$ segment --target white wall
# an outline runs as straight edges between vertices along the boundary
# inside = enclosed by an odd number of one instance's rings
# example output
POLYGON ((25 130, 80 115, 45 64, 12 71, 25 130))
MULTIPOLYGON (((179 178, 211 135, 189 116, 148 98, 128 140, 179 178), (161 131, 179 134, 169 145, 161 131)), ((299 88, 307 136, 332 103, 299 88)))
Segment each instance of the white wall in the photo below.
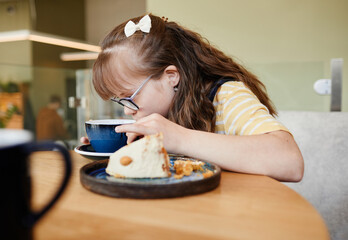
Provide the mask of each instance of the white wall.
POLYGON ((164 0, 147 0, 147 11, 160 16, 167 16, 169 20, 176 21, 187 27, 200 33, 212 43, 228 54, 236 57, 248 68, 257 74, 267 86, 271 97, 280 110, 306 110, 325 111, 329 110, 330 97, 317 95, 312 89, 313 83, 319 78, 330 78, 330 58, 345 58, 343 77, 343 110, 348 111, 348 4, 347 0, 215 0, 178 0, 174 1, 164 0))
MULTIPOLYGON (((10 64, 8 65, 0 65, 0 82, 9 82, 7 81, 20 82, 30 80, 32 77, 32 71, 28 71, 28 68, 18 68, 10 65, 30 66, 32 62, 32 44, 28 41, 18 41, 20 42, 4 43, 0 43, 0 63, 10 64)), ((4 2, 0 2, 0 31, 11 31, 23 29, 31 29, 31 24, 29 10, 29 6, 27 1, 8 1, 4 2), (9 11, 10 8, 13 11, 9 11)))
POLYGON ((85 0, 86 11, 86 35, 87 41, 92 43, 97 44, 105 37, 107 33, 113 29, 114 27, 132 17, 144 14, 146 10, 146 0, 85 0))

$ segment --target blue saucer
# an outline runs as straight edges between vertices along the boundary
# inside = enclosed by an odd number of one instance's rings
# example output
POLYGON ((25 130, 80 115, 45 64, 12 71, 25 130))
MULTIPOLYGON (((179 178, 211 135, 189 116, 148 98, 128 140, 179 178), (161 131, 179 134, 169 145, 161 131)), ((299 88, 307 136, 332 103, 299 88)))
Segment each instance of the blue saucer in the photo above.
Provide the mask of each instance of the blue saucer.
POLYGON ((106 153, 96 152, 90 144, 86 144, 88 145, 82 145, 78 146, 73 150, 77 153, 81 155, 86 158, 93 160, 100 160, 109 159, 109 158, 112 153, 106 153))

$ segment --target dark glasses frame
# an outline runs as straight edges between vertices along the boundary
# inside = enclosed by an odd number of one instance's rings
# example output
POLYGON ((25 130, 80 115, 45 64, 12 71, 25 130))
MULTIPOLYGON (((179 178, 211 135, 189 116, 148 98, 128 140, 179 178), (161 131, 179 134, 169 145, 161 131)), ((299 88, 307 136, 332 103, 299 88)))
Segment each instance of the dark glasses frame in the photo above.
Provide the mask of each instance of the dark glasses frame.
POLYGON ((150 76, 146 78, 136 91, 130 96, 132 97, 127 97, 119 99, 115 98, 115 97, 110 99, 110 100, 119 104, 124 107, 126 107, 130 109, 138 111, 139 109, 138 105, 132 100, 135 98, 135 97, 147 82, 151 79, 152 75, 150 75, 150 76))

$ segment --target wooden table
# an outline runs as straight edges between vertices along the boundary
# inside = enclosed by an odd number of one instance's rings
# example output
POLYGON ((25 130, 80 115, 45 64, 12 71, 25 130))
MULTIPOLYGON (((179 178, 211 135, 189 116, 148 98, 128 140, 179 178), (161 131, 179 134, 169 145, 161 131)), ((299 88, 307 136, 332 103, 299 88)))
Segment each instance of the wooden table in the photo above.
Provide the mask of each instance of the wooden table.
MULTIPOLYGON (((284 239, 329 239, 328 231, 321 217, 311 204, 295 192, 281 183, 268 177, 228 172, 223 172, 220 187, 210 192, 193 196, 170 199, 142 200, 130 199, 120 199, 104 196, 88 191, 80 184, 79 175, 79 168, 92 161, 82 157, 74 152, 71 152, 73 164, 73 175, 65 192, 58 202, 36 225, 34 229, 34 239, 41 239, 151 239, 284 239)), ((31 172, 33 180, 33 209, 41 208, 54 192, 61 178, 63 164, 58 153, 54 152, 40 152, 31 156, 31 172)))

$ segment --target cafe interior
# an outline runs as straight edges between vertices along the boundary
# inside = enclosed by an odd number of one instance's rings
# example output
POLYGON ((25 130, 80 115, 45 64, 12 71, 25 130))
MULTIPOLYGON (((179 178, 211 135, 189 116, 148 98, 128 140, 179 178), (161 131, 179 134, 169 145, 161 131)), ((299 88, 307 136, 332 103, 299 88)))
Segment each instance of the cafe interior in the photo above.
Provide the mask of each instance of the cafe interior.
MULTIPOLYGON (((61 104, 55 109, 63 122, 66 135, 57 141, 75 155, 74 149, 81 144, 80 138, 86 136, 85 122, 91 119, 129 118, 118 104, 102 100, 92 86, 92 66, 100 50, 99 44, 111 29, 130 18, 148 13, 164 16, 170 21, 175 21, 201 34, 212 44, 235 59, 252 72, 265 84, 268 93, 278 112, 278 118, 292 133, 304 156, 305 172, 302 181, 297 183, 281 183, 281 187, 285 187, 305 200, 317 212, 324 222, 323 229, 327 228, 328 236, 311 234, 313 230, 293 236, 288 239, 348 239, 348 98, 348 64, 343 61, 348 58, 348 1, 336 0, 266 0, 262 1, 254 0, 200 0, 73 0, 48 1, 44 0, 0 0, 0 128, 25 129, 32 133, 39 142, 40 126, 37 122, 40 110, 50 104, 53 98, 58 98, 61 104)), ((235 229, 233 234, 221 228, 229 223, 210 223, 213 229, 217 228, 215 237, 206 230, 201 229, 202 235, 197 235, 198 225, 191 225, 184 220, 180 223, 174 209, 180 203, 176 202, 168 212, 174 215, 172 227, 153 220, 149 221, 147 228, 141 225, 145 218, 128 218, 128 224, 140 227, 141 235, 136 235, 127 223, 116 222, 117 229, 122 235, 121 239, 162 239, 167 229, 170 239, 177 233, 183 234, 183 239, 249 239, 243 231, 244 225, 239 227, 237 219, 233 222, 240 232, 235 229)), ((78 218, 71 217, 70 221, 77 226, 75 232, 68 230, 61 237, 55 238, 52 234, 64 232, 63 222, 69 226, 69 218, 62 218, 59 225, 51 226, 50 221, 58 218, 53 211, 59 210, 52 208, 52 215, 40 223, 34 236, 38 239, 73 239, 91 236, 105 236, 99 231, 107 229, 106 234, 114 234, 110 222, 101 224, 96 217, 89 226, 98 226, 87 229, 77 224, 78 218)), ((250 239, 285 239, 288 231, 292 232, 293 222, 285 217, 274 221, 287 223, 289 227, 279 230, 270 230, 269 235, 262 235, 262 229, 256 225, 250 226, 245 232, 261 231, 250 239)), ((106 205, 119 204, 123 209, 131 208, 138 209, 143 202, 112 202, 108 197, 106 205)), ((195 220, 205 216, 196 209, 207 199, 202 198, 194 201, 198 206, 191 205, 195 220)), ((159 210, 154 210, 154 216, 158 217, 161 209, 167 207, 164 202, 157 202, 159 210)), ((295 216, 302 209, 285 205, 295 216)), ((310 230, 312 222, 308 221, 302 228, 310 230)), ((98 207, 104 202, 96 200, 92 205, 98 207)), ((100 221, 113 221, 110 217, 100 218, 100 221)), ((105 239, 117 239, 117 232, 113 238, 106 235, 105 239)), ((226 187, 224 192, 231 191, 230 201, 234 193, 226 187)), ((242 212, 237 216, 241 219, 246 218, 242 212)), ((260 211, 250 202, 249 207, 260 211)), ((182 205, 191 198, 183 198, 182 205)), ((226 207, 226 211, 233 211, 233 208, 226 207)), ((259 223, 264 220, 258 216, 259 223)), ((263 212, 264 216, 271 213, 263 212)), ((237 186, 234 191, 240 191, 237 186)))

